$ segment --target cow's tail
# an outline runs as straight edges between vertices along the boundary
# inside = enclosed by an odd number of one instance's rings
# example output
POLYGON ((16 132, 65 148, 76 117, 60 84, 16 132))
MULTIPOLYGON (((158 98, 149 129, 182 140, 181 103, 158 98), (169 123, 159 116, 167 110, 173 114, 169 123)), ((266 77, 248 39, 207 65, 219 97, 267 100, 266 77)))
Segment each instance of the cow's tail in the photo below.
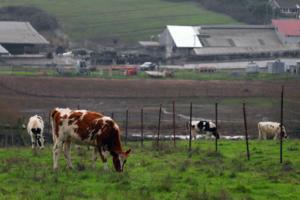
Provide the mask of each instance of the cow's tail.
MULTIPOLYGON (((56 140, 55 129, 56 126, 54 118, 57 112, 58 112, 55 108, 53 111, 52 109, 49 113, 49 127, 51 127, 51 131, 48 131, 51 133, 53 139, 53 143, 55 143, 56 140)), ((48 129, 50 130, 50 128, 48 129)))

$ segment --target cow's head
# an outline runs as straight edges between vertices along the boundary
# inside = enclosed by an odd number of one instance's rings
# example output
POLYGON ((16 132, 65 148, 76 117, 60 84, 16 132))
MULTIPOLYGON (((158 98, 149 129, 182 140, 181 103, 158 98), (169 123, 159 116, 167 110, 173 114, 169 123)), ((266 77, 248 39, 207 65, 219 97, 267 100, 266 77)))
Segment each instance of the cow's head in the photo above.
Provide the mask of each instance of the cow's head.
POLYGON ((132 149, 130 149, 125 152, 112 152, 113 159, 113 163, 115 170, 119 172, 123 172, 124 167, 128 157, 131 150, 132 149))
POLYGON ((32 128, 31 130, 33 134, 34 142, 34 146, 38 146, 41 149, 45 148, 44 147, 45 140, 40 128, 32 128))
POLYGON ((285 127, 283 125, 282 127, 282 137, 286 139, 288 138, 285 127))

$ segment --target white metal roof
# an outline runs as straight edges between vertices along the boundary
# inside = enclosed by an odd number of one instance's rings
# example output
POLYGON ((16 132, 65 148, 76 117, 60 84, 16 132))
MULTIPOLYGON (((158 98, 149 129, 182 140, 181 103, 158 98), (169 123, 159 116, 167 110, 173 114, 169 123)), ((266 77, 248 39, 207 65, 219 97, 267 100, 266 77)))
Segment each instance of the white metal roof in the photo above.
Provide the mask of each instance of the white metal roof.
POLYGON ((197 36, 198 33, 195 31, 194 27, 190 26, 167 26, 167 28, 173 39, 177 47, 186 48, 198 48, 202 47, 202 45, 197 36))
POLYGON ((9 54, 9 53, 1 44, 0 47, 0 54, 9 54))
POLYGON ((25 22, 7 21, 0 21, 0 43, 23 44, 49 44, 49 42, 34 29, 29 22, 25 22))

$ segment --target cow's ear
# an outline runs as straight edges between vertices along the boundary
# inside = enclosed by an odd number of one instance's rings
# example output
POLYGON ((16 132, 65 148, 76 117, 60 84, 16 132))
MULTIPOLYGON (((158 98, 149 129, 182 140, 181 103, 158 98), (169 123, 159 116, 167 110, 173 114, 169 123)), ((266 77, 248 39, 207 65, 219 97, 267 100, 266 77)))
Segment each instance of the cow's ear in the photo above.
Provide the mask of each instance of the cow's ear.
POLYGON ((131 151, 131 149, 128 149, 125 153, 128 155, 131 151))

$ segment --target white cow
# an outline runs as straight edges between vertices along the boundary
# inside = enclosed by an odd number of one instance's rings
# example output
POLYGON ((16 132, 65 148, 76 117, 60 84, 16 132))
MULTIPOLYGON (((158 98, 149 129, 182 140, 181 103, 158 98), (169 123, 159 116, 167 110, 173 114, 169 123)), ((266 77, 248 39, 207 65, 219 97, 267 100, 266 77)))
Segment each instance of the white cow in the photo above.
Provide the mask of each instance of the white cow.
MULTIPOLYGON (((260 139, 264 138, 266 141, 268 135, 269 136, 274 136, 274 138, 272 139, 277 140, 275 139, 280 138, 280 133, 281 129, 280 127, 280 123, 276 122, 259 122, 258 125, 258 134, 259 134, 258 138, 260 139)), ((286 130, 284 126, 282 126, 283 136, 285 138, 287 138, 287 135, 286 130)))
MULTIPOLYGON (((203 121, 192 121, 191 124, 191 128, 192 138, 196 139, 197 133, 202 134, 200 133, 205 134, 206 138, 210 138, 212 134, 213 135, 218 139, 220 137, 217 131, 216 126, 213 122, 209 121, 205 121, 201 120, 203 121)), ((189 127, 189 121, 188 123, 188 129, 189 127)))
POLYGON ((31 117, 30 116, 27 126, 27 131, 31 138, 32 145, 32 149, 36 149, 38 146, 41 150, 42 149, 44 148, 44 144, 45 140, 43 135, 44 127, 44 123, 42 117, 38 116, 39 115, 35 115, 31 117))

